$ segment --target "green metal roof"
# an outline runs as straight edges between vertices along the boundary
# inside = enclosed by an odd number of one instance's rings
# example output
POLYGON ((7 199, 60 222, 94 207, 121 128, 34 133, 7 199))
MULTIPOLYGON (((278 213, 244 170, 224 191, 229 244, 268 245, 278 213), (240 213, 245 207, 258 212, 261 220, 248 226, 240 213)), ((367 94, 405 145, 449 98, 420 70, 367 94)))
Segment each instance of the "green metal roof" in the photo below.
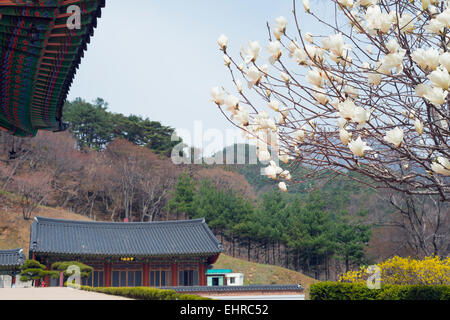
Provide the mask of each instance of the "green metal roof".
POLYGON ((206 274, 209 275, 214 275, 225 274, 232 273, 232 269, 211 269, 207 270, 206 274))
POLYGON ((40 130, 60 131, 66 128, 62 120, 62 109, 74 77, 97 23, 97 18, 101 17, 101 9, 105 4, 105 0, 0 0, 0 128, 18 136, 33 136, 40 130), (74 4, 80 8, 81 20, 81 28, 72 30, 67 27, 67 22, 73 13, 67 9, 74 4))

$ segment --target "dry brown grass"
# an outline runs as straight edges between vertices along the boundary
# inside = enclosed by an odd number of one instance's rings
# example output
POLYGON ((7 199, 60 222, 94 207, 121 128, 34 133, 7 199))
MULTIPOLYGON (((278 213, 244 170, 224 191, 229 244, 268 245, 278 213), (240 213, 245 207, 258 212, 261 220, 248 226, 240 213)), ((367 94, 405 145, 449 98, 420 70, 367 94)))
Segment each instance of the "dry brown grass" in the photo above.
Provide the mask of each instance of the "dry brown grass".
POLYGON ((301 273, 277 266, 255 263, 244 260, 238 259, 222 254, 221 254, 218 260, 214 265, 214 269, 231 269, 235 272, 244 274, 244 285, 253 284, 300 284, 308 291, 310 285, 318 281, 301 273))
POLYGON ((20 248, 23 248, 25 255, 28 256, 29 243, 30 239, 30 227, 35 215, 36 216, 70 220, 81 220, 88 221, 88 218, 77 214, 71 213, 65 210, 59 208, 39 207, 30 220, 24 220, 22 214, 20 207, 17 204, 17 200, 15 195, 7 194, 2 194, 0 197, 0 250, 20 248))

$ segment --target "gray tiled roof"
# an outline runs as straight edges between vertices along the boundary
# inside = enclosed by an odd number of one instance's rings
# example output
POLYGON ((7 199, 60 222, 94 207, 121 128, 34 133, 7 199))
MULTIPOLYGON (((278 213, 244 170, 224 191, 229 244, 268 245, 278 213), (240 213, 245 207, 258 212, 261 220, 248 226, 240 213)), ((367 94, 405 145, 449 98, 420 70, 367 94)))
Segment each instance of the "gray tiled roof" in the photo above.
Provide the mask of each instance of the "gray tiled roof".
POLYGON ((39 217, 35 217, 31 227, 30 252, 82 255, 120 256, 125 255, 146 256, 208 255, 213 255, 223 252, 222 247, 203 219, 180 221, 173 221, 138 223, 119 223, 75 221, 61 220, 39 217))
POLYGON ((16 267, 21 266, 26 259, 22 249, 20 247, 19 249, 5 250, 0 250, 0 268, 9 267, 16 267))
POLYGON ((186 292, 240 292, 263 291, 270 291, 274 292, 279 291, 297 291, 301 292, 305 289, 300 285, 292 284, 294 285, 257 285, 235 286, 199 286, 171 287, 164 287, 160 289, 174 290, 181 293, 186 292))

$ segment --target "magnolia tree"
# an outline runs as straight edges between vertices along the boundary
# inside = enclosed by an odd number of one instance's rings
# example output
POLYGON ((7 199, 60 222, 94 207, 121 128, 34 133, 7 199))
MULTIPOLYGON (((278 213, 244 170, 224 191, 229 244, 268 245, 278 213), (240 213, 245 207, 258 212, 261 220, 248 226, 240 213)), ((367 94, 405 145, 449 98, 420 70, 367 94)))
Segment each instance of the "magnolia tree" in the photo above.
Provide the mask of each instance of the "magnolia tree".
POLYGON ((303 0, 303 9, 329 31, 326 35, 304 33, 300 22, 297 1, 293 1, 294 26, 289 26, 285 17, 276 18, 274 26, 268 25, 269 42, 263 46, 256 41, 250 41, 237 58, 229 54, 229 40, 224 34, 219 37, 218 42, 235 88, 230 92, 218 87, 211 90, 213 100, 228 119, 243 130, 248 137, 256 140, 258 157, 262 162, 274 159, 273 150, 288 167, 282 170, 274 160, 264 171, 267 176, 279 180, 279 187, 286 192, 291 176, 288 170, 299 165, 310 169, 309 174, 326 173, 337 174, 360 173, 351 177, 378 188, 387 187, 411 195, 438 195, 442 201, 449 201, 450 152, 449 143, 449 119, 450 53, 447 48, 450 24, 450 1, 379 0, 332 0, 336 19, 324 19, 311 8, 308 0, 303 0), (267 53, 268 60, 261 57, 263 52, 267 53))

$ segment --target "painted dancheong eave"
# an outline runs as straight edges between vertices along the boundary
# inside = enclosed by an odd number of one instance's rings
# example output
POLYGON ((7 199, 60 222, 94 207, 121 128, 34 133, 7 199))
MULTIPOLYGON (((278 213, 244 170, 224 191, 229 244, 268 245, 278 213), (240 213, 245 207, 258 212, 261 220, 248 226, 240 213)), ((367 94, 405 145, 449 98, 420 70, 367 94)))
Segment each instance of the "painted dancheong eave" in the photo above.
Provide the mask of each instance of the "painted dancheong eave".
POLYGON ((57 131, 66 129, 62 118, 62 109, 77 69, 97 25, 97 20, 101 15, 101 10, 105 4, 104 0, 0 0, 0 128, 18 136, 35 136, 38 130, 44 130, 57 131), (67 21, 70 16, 67 12, 67 8, 72 5, 77 5, 81 11, 81 29, 70 30, 67 26, 67 21))

